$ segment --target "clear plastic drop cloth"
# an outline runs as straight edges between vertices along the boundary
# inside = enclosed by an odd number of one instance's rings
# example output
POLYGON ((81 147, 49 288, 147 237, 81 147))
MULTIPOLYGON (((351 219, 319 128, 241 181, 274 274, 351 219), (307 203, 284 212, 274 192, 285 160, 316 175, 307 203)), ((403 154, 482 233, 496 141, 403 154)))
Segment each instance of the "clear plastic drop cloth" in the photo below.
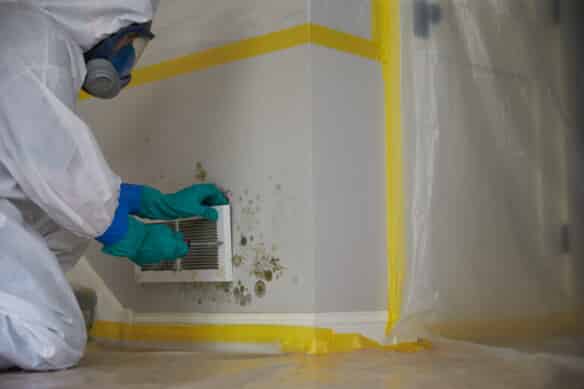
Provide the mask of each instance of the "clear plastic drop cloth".
POLYGON ((436 344, 433 350, 417 353, 403 353, 379 351, 331 354, 317 357, 300 354, 280 355, 230 354, 177 351, 112 349, 96 345, 90 345, 80 367, 56 373, 23 374, 18 372, 0 373, 0 388, 5 389, 44 388, 75 389, 136 389, 247 388, 260 389, 264 388, 351 389, 361 388, 374 389, 469 389, 515 388, 520 389, 562 389, 581 388, 584 377, 584 366, 577 360, 569 357, 551 358, 545 355, 524 356, 510 349, 503 353, 495 352, 490 348, 457 342, 450 344, 436 344))
POLYGON ((584 251, 579 246, 584 216, 576 193, 584 178, 584 164, 577 165, 584 155, 584 147, 575 147, 574 137, 581 131, 569 68, 577 69, 575 56, 569 45, 570 39, 577 41, 565 15, 564 3, 541 0, 401 0, 402 100, 404 144, 407 254, 402 288, 401 317, 391 334, 393 341, 402 341, 423 336, 438 336, 528 348, 540 343, 543 349, 563 349, 562 344, 574 345, 575 337, 584 333, 584 251))

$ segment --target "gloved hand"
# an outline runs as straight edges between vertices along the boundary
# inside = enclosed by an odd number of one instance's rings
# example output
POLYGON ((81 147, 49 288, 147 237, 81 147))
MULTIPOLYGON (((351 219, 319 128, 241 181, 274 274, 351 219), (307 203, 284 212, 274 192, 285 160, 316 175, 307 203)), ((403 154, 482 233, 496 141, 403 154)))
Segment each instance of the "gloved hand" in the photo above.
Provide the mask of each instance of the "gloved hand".
POLYGON ((185 256, 188 252, 189 248, 184 239, 182 233, 172 231, 168 226, 157 224, 145 224, 132 217, 128 217, 128 227, 127 232, 122 239, 112 244, 106 245, 102 248, 102 252, 113 256, 124 257, 128 258, 138 265, 155 264, 165 260, 173 260, 185 256))
POLYGON ((210 206, 215 206, 228 204, 228 200, 220 190, 214 184, 196 184, 177 192, 173 194, 164 194, 156 189, 143 185, 139 210, 133 214, 147 219, 166 220, 199 216, 213 221, 217 220, 218 216, 217 211, 210 206))

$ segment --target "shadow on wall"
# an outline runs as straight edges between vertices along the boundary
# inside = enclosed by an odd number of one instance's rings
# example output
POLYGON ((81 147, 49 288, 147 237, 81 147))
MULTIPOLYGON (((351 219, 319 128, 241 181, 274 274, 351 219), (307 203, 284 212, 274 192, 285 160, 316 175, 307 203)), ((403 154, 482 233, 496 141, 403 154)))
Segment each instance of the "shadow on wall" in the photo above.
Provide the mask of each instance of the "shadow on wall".
MULTIPOLYGON (((576 262, 577 266, 574 270, 578 279, 584 279, 584 240, 580 238, 584 232, 584 112, 582 108, 584 104, 584 48, 582 44, 584 37, 584 3, 580 0, 564 0, 556 1, 557 5, 556 11, 559 16, 559 23, 562 35, 562 40, 566 61, 563 69, 564 73, 563 82, 565 88, 563 102, 563 113, 568 123, 568 173, 569 177, 571 218, 570 223, 570 249, 574 257, 581 259, 576 262)), ((584 297, 584 290, 579 290, 580 295, 584 297)))

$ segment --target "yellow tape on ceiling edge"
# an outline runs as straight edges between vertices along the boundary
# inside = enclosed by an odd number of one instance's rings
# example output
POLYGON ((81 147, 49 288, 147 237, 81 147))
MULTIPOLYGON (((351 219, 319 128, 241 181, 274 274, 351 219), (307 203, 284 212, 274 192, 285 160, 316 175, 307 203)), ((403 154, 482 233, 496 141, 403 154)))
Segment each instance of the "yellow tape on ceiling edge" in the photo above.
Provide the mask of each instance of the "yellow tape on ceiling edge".
POLYGON ((415 352, 431 348, 431 344, 423 340, 416 342, 385 346, 358 334, 339 334, 330 329, 322 328, 291 326, 261 325, 208 325, 132 324, 98 321, 94 325, 91 334, 94 338, 117 342, 135 342, 156 344, 177 342, 185 344, 226 343, 278 344, 283 352, 292 353, 303 353, 314 355, 372 349, 402 352, 415 352))
MULTIPOLYGON (((128 87, 133 87, 167 79, 216 66, 262 55, 310 43, 333 49, 372 60, 377 60, 379 52, 375 42, 316 24, 304 24, 259 36, 238 41, 221 46, 205 50, 138 69, 132 73, 132 81, 128 87)), ((80 96, 81 99, 91 98, 83 91, 80 96)))
POLYGON ((386 126, 387 214, 388 296, 388 311, 389 315, 386 332, 388 334, 400 318, 402 305, 402 293, 406 269, 405 254, 404 190, 403 179, 403 135, 401 111, 401 68, 400 11, 399 0, 376 0, 375 8, 377 13, 374 23, 374 39, 379 39, 380 55, 384 82, 386 126))

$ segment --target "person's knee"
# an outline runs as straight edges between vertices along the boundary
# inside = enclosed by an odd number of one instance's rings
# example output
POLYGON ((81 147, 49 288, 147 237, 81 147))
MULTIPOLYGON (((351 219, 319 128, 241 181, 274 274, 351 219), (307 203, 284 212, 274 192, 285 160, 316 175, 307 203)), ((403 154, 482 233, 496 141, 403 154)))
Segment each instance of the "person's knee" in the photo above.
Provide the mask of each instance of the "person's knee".
POLYGON ((42 356, 46 363, 40 365, 40 370, 57 370, 66 369, 77 365, 82 357, 85 349, 87 337, 85 324, 82 319, 78 319, 73 323, 66 322, 59 330, 49 329, 53 334, 53 337, 47 337, 47 342, 48 348, 44 350, 46 354, 42 356))
POLYGON ((72 367, 78 364, 84 352, 86 341, 86 330, 83 322, 72 323, 68 320, 64 320, 60 323, 55 323, 52 319, 47 323, 23 323, 4 316, 0 337, 4 340, 0 342, 0 356, 7 360, 12 362, 14 366, 27 370, 40 371, 60 370, 72 367))

